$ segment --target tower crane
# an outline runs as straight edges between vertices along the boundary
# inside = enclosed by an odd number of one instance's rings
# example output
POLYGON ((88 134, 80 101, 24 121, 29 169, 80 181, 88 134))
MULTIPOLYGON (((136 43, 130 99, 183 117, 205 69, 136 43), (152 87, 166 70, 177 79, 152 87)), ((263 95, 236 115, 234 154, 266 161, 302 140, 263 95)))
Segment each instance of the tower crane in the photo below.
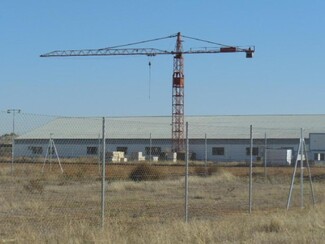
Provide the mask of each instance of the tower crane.
POLYGON ((173 55, 172 97, 172 152, 184 152, 184 72, 184 54, 204 54, 227 53, 231 53, 242 52, 246 53, 246 58, 252 58, 255 51, 255 46, 241 47, 222 44, 182 35, 179 31, 177 34, 172 35, 160 38, 137 42, 116 46, 109 47, 105 48, 95 49, 67 50, 57 50, 39 56, 42 57, 63 57, 86 56, 106 56, 129 55, 137 55, 150 56, 148 57, 159 55, 173 55), (176 45, 174 50, 165 50, 154 48, 130 48, 129 46, 141 44, 176 37, 176 45), (207 47, 196 49, 183 50, 183 38, 185 38, 208 43, 213 45, 213 47, 207 47))

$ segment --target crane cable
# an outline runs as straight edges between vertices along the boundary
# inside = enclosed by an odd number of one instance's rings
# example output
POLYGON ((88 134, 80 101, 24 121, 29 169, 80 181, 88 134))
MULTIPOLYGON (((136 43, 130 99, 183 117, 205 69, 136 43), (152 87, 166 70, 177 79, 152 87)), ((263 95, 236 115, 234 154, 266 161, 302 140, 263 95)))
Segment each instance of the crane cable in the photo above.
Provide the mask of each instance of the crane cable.
POLYGON ((151 63, 150 58, 148 62, 149 70, 149 101, 151 97, 151 63))
MULTIPOLYGON (((108 47, 99 49, 97 50, 102 50, 118 48, 124 47, 141 44, 151 42, 162 40, 175 37, 177 36, 177 34, 173 34, 168 36, 163 37, 146 40, 142 41, 125 44, 113 46, 108 47)), ((233 45, 228 45, 215 42, 198 38, 188 36, 184 35, 182 35, 182 37, 193 40, 198 41, 204 42, 207 43, 221 46, 226 47, 233 47, 233 45)), ((237 47, 239 48, 238 45, 237 47)))
POLYGON ((176 37, 178 35, 176 34, 172 35, 170 35, 165 37, 157 38, 143 41, 137 42, 126 44, 119 45, 115 46, 108 47, 100 49, 99 50, 111 49, 123 47, 134 45, 146 43, 160 40, 176 37))
POLYGON ((205 42, 211 44, 213 44, 221 46, 228 47, 232 45, 227 45, 223 44, 210 41, 206 40, 193 37, 192 37, 181 35, 185 38, 190 39, 198 41, 205 42))
POLYGON ((242 46, 236 46, 223 44, 210 41, 206 40, 193 37, 186 36, 182 35, 182 37, 189 39, 195 40, 198 41, 205 42, 211 44, 218 45, 224 47, 235 47, 241 50, 244 50, 242 46))

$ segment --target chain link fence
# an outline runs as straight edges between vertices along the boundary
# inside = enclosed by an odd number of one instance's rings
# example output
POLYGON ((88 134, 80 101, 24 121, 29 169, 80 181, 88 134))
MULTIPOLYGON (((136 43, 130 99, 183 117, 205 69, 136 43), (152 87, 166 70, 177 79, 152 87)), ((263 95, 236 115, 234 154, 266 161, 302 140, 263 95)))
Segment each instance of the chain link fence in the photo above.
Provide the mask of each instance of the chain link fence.
MULTIPOLYGON (((325 173, 324 160, 325 145, 322 141, 325 127, 310 123, 310 117, 294 128, 287 127, 289 122, 283 125, 275 117, 227 117, 219 120, 212 117, 188 117, 188 150, 177 154, 172 149, 170 117, 138 117, 86 118, 32 115, 19 112, 0 112, 0 216, 0 237, 12 237, 21 228, 26 228, 44 235, 49 235, 67 225, 84 221, 91 225, 100 226, 112 220, 128 223, 158 223, 181 219, 187 221, 193 219, 214 219, 236 213, 248 213, 250 208, 254 211, 270 211, 286 207, 293 168, 297 161, 300 136, 300 126, 304 126, 304 136, 306 138, 307 154, 302 156, 310 159, 311 173, 317 204, 325 203, 324 178, 325 173), (249 200, 249 166, 252 166, 252 206, 249 200), (252 124, 252 139, 250 135, 250 124, 252 124)), ((299 171, 297 171, 296 180, 292 194, 291 207, 300 207, 299 171)), ((304 205, 312 204, 310 187, 305 183, 304 190, 304 205)), ((309 180, 306 170, 303 180, 309 180)))

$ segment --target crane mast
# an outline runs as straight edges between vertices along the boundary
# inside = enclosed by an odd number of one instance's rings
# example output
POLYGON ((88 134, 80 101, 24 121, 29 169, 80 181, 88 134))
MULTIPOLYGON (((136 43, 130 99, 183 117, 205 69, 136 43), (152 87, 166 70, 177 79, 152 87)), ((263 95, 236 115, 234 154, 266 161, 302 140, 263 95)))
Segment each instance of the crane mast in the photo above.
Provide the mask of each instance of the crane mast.
POLYGON ((226 45, 191 37, 185 36, 178 32, 177 34, 155 39, 106 48, 96 49, 68 50, 59 50, 40 55, 40 57, 63 57, 86 56, 106 56, 129 55, 143 55, 147 56, 166 55, 174 55, 173 62, 172 91, 172 152, 184 152, 185 147, 184 134, 184 88, 185 84, 184 75, 184 54, 208 54, 223 53, 246 52, 246 58, 252 58, 255 51, 255 47, 249 47, 245 48, 226 45), (125 48, 123 47, 140 44, 164 39, 176 37, 176 43, 175 50, 170 51, 154 48, 125 48), (215 45, 211 48, 203 48, 195 50, 190 49, 183 52, 182 37, 198 41, 201 41, 215 45))
POLYGON ((184 152, 184 59, 182 53, 183 49, 182 46, 182 42, 180 33, 178 33, 177 36, 175 52, 173 63, 173 75, 172 86, 173 84, 172 91, 172 148, 174 152, 184 152))

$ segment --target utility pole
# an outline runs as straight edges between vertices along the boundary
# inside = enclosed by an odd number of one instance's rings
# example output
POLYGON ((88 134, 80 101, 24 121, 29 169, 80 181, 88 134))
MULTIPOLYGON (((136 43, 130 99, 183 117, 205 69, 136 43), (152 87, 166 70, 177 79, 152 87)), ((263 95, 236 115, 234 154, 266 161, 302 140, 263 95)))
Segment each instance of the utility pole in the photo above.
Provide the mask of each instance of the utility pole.
POLYGON ((12 142, 11 163, 11 173, 13 173, 14 156, 14 147, 15 131, 15 117, 16 113, 20 113, 21 111, 21 109, 8 109, 7 112, 8 114, 12 114, 12 142))

